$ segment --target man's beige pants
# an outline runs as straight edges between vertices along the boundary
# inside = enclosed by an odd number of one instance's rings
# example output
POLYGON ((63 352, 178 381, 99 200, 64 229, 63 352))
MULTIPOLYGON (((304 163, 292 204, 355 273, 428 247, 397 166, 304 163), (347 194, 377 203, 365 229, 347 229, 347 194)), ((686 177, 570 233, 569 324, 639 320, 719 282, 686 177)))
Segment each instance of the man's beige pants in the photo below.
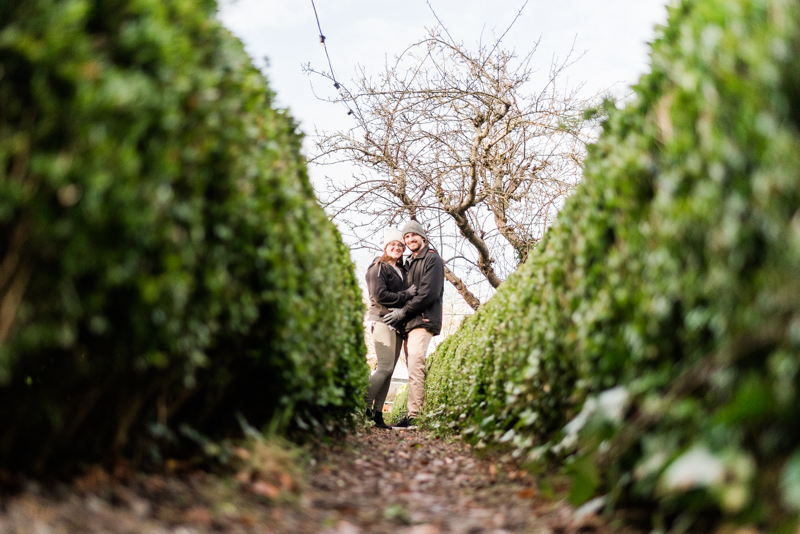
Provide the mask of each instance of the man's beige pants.
POLYGON ((423 328, 412 329, 408 334, 407 346, 408 354, 409 392, 407 405, 408 417, 413 418, 419 417, 418 416, 424 400, 424 392, 426 372, 426 361, 428 346, 433 336, 430 332, 423 328))

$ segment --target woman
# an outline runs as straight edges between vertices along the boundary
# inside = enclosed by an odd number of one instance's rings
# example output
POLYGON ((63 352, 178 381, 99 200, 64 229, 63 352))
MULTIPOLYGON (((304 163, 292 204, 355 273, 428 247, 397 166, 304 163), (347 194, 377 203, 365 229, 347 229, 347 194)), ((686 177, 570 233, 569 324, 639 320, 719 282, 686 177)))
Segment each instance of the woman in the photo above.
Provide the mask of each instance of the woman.
POLYGON ((385 324, 382 317, 388 313, 390 308, 400 308, 417 293, 417 287, 413 286, 406 289, 405 274, 403 268, 402 257, 404 249, 403 237, 400 231, 394 228, 389 228, 384 239, 384 255, 376 258, 367 270, 366 279, 370 296, 370 306, 367 327, 373 338, 378 362, 377 371, 370 377, 367 398, 367 415, 374 420, 376 428, 386 429, 391 428, 384 423, 382 410, 389 388, 392 375, 400 353, 403 337, 403 332, 385 324))

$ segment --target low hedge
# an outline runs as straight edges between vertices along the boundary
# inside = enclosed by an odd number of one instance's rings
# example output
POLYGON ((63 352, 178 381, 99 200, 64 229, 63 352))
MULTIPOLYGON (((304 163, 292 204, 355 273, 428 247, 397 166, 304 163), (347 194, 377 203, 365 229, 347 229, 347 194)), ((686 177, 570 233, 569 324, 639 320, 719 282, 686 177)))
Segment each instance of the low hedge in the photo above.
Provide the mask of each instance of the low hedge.
POLYGON ((590 147, 583 182, 530 258, 462 328, 439 348, 429 362, 426 415, 429 426, 458 429, 477 444, 509 444, 517 454, 531 460, 559 459, 573 479, 571 498, 576 504, 599 495, 607 507, 636 509, 651 527, 699 528, 719 520, 796 529, 800 501, 800 227, 800 5, 790 0, 686 0, 669 9, 669 22, 652 45, 652 71, 641 78, 632 102, 620 110, 611 106, 599 141, 590 147))
POLYGON ((274 423, 308 428, 340 419, 362 405, 367 376, 362 324, 363 306, 347 249, 315 199, 307 177, 297 125, 287 113, 276 109, 268 85, 235 38, 217 22, 215 1, 116 0, 25 0, 0 7, 0 350, 0 467, 39 470, 74 460, 97 460, 123 454, 133 457, 179 452, 181 436, 216 438, 238 432, 237 414, 255 426, 274 423))
POLYGON ((398 424, 407 414, 407 407, 409 388, 407 383, 398 387, 392 406, 391 410, 386 417, 384 421, 388 424, 398 424))

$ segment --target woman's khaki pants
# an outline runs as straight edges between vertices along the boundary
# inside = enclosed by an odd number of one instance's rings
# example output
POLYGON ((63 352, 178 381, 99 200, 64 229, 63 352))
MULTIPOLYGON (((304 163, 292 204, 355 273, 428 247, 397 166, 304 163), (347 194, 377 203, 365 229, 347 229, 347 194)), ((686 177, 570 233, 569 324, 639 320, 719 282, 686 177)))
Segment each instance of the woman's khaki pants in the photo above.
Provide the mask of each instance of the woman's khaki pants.
POLYGON ((368 409, 373 408, 373 402, 375 411, 382 412, 391 382, 391 378, 398 359, 402 345, 402 337, 396 332, 383 323, 376 320, 370 328, 374 343, 378 363, 376 372, 370 378, 366 403, 368 409))

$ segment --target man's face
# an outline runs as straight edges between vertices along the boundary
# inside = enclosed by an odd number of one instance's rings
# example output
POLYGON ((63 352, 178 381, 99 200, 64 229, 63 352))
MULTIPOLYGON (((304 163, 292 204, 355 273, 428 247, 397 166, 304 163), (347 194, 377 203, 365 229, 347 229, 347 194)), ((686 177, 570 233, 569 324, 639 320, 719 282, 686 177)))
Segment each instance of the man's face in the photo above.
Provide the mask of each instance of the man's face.
POLYGON ((412 253, 416 253, 421 249, 424 244, 424 241, 422 237, 413 233, 409 233, 404 236, 405 245, 410 249, 412 253))

